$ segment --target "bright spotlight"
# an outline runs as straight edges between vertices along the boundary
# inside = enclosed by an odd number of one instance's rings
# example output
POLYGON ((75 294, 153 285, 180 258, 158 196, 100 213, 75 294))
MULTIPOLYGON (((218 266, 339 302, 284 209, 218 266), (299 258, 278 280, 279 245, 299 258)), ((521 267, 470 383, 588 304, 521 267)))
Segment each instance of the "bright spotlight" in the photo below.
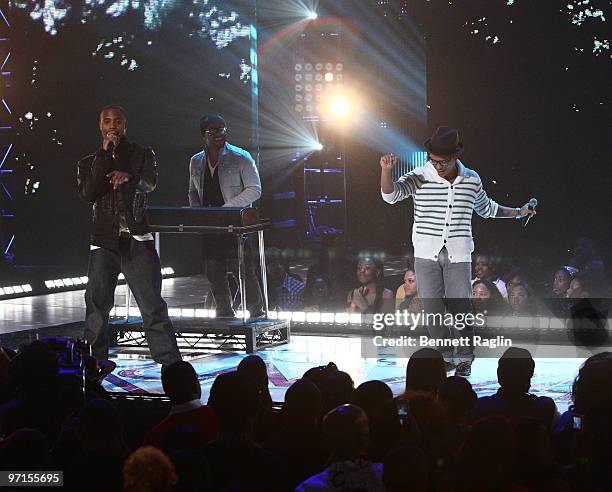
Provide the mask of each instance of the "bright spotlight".
POLYGON ((315 149, 319 151, 323 149, 323 145, 320 142, 316 143, 315 148, 315 149))
POLYGON ((339 96, 334 99, 331 104, 331 109, 334 116, 339 117, 343 117, 347 115, 349 111, 350 107, 349 103, 345 97, 339 96))
POLYGON ((334 79, 334 74, 331 72, 327 72, 326 74, 325 72, 324 78, 326 82, 332 82, 334 79))
POLYGON ((307 13, 307 18, 311 20, 314 20, 318 18, 318 14, 316 12, 312 11, 311 11, 307 13))

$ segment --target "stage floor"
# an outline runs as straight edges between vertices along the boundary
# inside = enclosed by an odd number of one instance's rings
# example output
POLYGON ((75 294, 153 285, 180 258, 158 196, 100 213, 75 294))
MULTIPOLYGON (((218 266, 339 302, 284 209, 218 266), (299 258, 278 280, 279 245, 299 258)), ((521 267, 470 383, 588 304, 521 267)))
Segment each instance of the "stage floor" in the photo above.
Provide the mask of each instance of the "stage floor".
MULTIPOLYGON (((292 326, 291 342, 285 345, 269 348, 257 353, 267 362, 272 399, 282 403, 286 389, 309 368, 333 361, 353 378, 356 386, 367 380, 378 379, 387 383, 397 395, 404 390, 406 359, 390 357, 382 358, 362 358, 360 336, 335 333, 322 335, 320 331, 303 334, 304 327, 292 326)), ((0 344, 14 348, 33 339, 49 336, 82 337, 85 308, 81 290, 0 301, 0 344)), ((531 391, 539 395, 550 395, 557 403, 560 410, 564 410, 570 402, 571 385, 581 364, 591 353, 566 345, 543 345, 543 352, 534 351, 536 366, 531 391)), ((162 393, 159 366, 150 360, 147 351, 127 354, 123 350, 112 352, 118 366, 104 383, 106 390, 131 393, 162 393)), ((164 279, 162 293, 170 308, 198 306, 208 289, 207 281, 201 276, 164 279)), ((196 367, 202 386, 202 399, 206 402, 215 375, 235 369, 244 355, 223 353, 206 355, 199 352, 184 355, 196 367)), ((480 397, 490 394, 497 390, 496 377, 497 358, 476 358, 470 380, 480 397)), ((116 306, 125 306, 125 286, 119 286, 116 291, 116 306)), ((401 265, 398 259, 388 273, 397 273, 401 265)))
MULTIPOLYGON (((291 343, 257 352, 266 362, 268 369, 270 394, 275 402, 283 402, 286 389, 310 368, 333 361, 342 370, 350 374, 356 386, 365 381, 377 379, 386 382, 397 396, 404 391, 407 358, 366 359, 361 357, 361 341, 359 337, 339 336, 292 335, 291 343)), ((571 402, 571 385, 584 358, 536 358, 535 374, 532 380, 531 393, 548 396, 555 400, 560 411, 564 411, 571 402)), ((104 386, 108 391, 134 393, 162 393, 159 366, 150 360, 114 352, 113 359, 119 367, 104 381, 104 386)), ((202 400, 207 401, 211 385, 218 374, 234 370, 245 354, 215 354, 189 358, 199 376, 202 389, 202 400)), ((498 388, 496 375, 497 358, 476 358, 470 380, 479 397, 493 394, 498 388)))

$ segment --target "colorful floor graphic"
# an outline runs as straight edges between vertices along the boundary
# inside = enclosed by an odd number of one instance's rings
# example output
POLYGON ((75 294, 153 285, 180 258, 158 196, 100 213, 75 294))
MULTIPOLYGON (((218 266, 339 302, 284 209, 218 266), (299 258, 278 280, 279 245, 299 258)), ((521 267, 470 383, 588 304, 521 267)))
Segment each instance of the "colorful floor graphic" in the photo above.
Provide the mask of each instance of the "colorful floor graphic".
MULTIPOLYGON (((376 379, 386 382, 397 395, 404 390, 406 359, 393 358, 381 359, 365 359, 361 357, 361 344, 358 338, 332 336, 294 336, 289 344, 257 352, 267 363, 270 382, 270 391, 274 401, 283 401, 285 392, 292 382, 300 378, 307 369, 333 361, 343 370, 350 374, 356 386, 365 381, 376 379)), ((571 384, 584 358, 536 359, 536 367, 531 389, 532 393, 549 396, 556 401, 560 411, 564 411, 570 402, 571 384)), ((134 393, 162 393, 159 366, 148 359, 130 359, 121 354, 115 354, 118 367, 105 381, 106 390, 134 393)), ((198 373, 202 388, 202 399, 206 402, 213 381, 218 374, 234 370, 244 355, 234 354, 200 355, 190 360, 198 373)), ((497 389, 496 374, 497 360, 492 358, 475 359, 470 380, 479 396, 485 396, 494 393, 497 389)))

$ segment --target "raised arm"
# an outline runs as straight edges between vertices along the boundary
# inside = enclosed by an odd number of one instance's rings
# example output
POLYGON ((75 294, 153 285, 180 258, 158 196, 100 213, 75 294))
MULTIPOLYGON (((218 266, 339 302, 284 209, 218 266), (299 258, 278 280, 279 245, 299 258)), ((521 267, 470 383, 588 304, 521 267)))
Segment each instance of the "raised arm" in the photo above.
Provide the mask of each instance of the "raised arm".
POLYGON ((419 182, 417 177, 411 172, 401 176, 395 183, 392 178, 392 171, 397 162, 397 156, 392 154, 382 156, 380 160, 381 172, 381 194, 384 201, 391 204, 395 203, 404 199, 415 193, 417 187, 419 182))

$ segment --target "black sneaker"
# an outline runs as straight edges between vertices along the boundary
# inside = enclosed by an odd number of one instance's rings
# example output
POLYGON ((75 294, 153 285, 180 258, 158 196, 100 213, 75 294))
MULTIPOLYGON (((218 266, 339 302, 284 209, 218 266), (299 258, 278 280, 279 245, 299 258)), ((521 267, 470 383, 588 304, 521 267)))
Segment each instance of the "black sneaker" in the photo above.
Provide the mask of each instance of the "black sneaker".
POLYGON ((471 375, 471 362, 465 361, 459 363, 455 371, 455 376, 468 377, 471 375))
POLYGON ((444 362, 445 364, 445 369, 447 373, 450 372, 456 368, 457 366, 453 363, 445 360, 444 362))

